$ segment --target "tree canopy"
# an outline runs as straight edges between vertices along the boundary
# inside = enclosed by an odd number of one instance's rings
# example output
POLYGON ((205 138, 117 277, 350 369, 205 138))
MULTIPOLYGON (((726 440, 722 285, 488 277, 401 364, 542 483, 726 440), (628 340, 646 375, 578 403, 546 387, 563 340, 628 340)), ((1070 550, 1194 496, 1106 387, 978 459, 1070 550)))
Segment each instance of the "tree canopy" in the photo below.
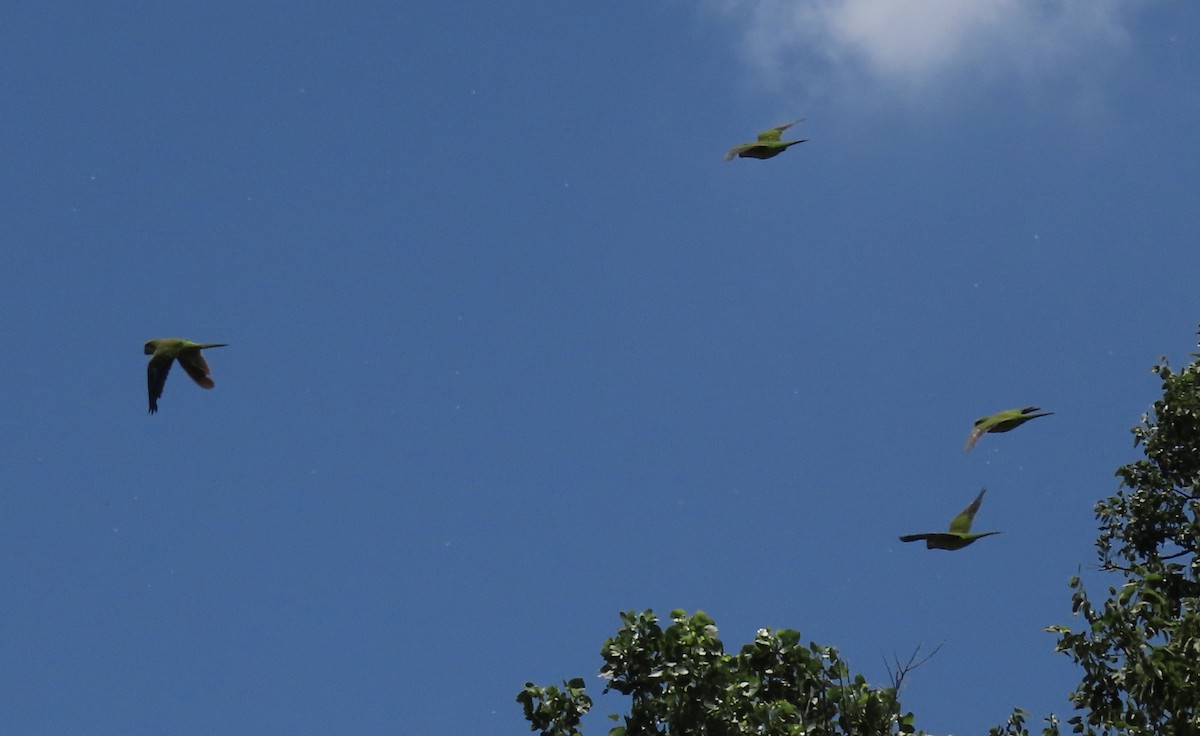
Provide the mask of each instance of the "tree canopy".
MULTIPOLYGON (((622 613, 622 627, 602 648, 604 663, 599 675, 608 681, 607 689, 632 697, 624 723, 610 730, 608 736, 647 736, 651 734, 688 734, 694 736, 771 736, 914 733, 912 714, 901 714, 895 687, 873 689, 861 675, 852 675, 834 648, 802 643, 798 631, 761 629, 737 654, 726 654, 714 621, 701 611, 690 616, 680 609, 671 612, 672 623, 664 630, 652 611, 622 613)), ((518 696, 532 729, 546 736, 577 736, 582 715, 592 707, 580 678, 564 683, 564 689, 527 684, 518 696)))

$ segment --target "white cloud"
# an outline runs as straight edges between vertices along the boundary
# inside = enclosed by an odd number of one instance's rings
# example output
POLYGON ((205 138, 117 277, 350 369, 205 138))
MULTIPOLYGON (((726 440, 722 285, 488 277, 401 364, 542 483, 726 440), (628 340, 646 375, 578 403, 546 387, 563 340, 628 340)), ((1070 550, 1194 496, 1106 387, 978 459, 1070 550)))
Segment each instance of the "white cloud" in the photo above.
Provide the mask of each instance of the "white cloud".
POLYGON ((744 52, 759 69, 785 78, 806 76, 818 72, 865 74, 881 82, 920 89, 950 77, 971 77, 1014 74, 1024 76, 1070 71, 1072 67, 1088 67, 1100 53, 1126 45, 1125 14, 1143 4, 1124 0, 717 0, 728 18, 736 19, 745 42, 744 52))

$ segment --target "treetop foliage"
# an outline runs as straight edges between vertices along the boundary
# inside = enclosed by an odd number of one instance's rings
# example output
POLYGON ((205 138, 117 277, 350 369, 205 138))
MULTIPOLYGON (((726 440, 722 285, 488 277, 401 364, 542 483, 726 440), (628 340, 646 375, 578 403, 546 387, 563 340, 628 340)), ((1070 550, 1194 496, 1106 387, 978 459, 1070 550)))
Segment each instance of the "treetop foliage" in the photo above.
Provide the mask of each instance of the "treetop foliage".
MULTIPOLYGON (((671 611, 672 623, 664 630, 653 611, 621 613, 622 627, 601 649, 604 664, 599 675, 608 681, 607 689, 632 697, 629 712, 608 736, 643 736, 662 734, 709 736, 885 735, 914 733, 912 713, 901 714, 895 688, 872 688, 861 675, 853 675, 835 649, 814 644, 802 645, 799 631, 762 629, 736 654, 726 654, 714 621, 703 612, 671 611)), ((518 696, 532 729, 544 736, 578 736, 581 716, 592 706, 577 679, 560 688, 527 685, 518 696)))

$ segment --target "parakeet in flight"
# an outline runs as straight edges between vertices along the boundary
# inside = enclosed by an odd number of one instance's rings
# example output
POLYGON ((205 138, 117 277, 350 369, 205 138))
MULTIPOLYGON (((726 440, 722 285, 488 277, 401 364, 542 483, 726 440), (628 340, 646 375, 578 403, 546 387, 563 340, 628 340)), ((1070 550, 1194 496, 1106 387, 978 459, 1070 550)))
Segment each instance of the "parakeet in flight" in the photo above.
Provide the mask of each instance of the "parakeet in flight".
POLYGON ((925 540, 928 549, 957 550, 969 545, 980 538, 1001 533, 997 531, 978 533, 969 533, 975 515, 979 508, 986 489, 982 489, 975 500, 951 521, 948 532, 926 533, 901 536, 899 541, 906 542, 925 540))
POLYGON ((1003 411, 996 414, 978 419, 969 435, 964 451, 970 451, 981 437, 986 433, 1000 433, 1009 431, 1032 419, 1053 414, 1053 412, 1033 413, 1040 411, 1039 407, 1030 406, 1022 408, 1003 411))
POLYGON ((215 385, 211 377, 209 368, 201 353, 202 349, 221 347, 227 344, 202 344, 176 338, 153 339, 145 343, 144 354, 152 356, 148 364, 147 377, 149 400, 149 414, 157 413, 157 400, 161 397, 165 383, 173 361, 177 360, 192 379, 203 388, 210 389, 215 385))
POLYGON ((765 159, 773 157, 781 153, 791 146, 809 140, 781 141, 782 132, 805 119, 799 119, 794 121, 760 133, 756 142, 740 144, 729 150, 725 157, 726 162, 736 157, 746 157, 760 159, 765 159))

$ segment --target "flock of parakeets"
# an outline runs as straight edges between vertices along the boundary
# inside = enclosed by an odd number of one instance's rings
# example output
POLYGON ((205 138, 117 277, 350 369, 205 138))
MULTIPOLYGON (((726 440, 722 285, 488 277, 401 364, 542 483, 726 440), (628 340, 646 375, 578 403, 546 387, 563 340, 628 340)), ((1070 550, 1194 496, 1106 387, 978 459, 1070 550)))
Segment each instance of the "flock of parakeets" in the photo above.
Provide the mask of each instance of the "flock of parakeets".
MULTIPOLYGON (((173 363, 177 361, 198 385, 211 390, 214 386, 208 365, 201 352, 205 349, 227 346, 222 343, 197 343, 177 338, 163 338, 147 341, 144 347, 145 354, 152 356, 148 364, 147 379, 150 414, 157 413, 157 401, 162 395, 167 376, 173 363)), ((900 536, 900 542, 924 541, 929 549, 959 550, 984 537, 1001 533, 996 531, 973 533, 969 530, 980 507, 986 489, 981 489, 975 500, 951 520, 948 531, 924 533, 900 536)), ((965 451, 970 451, 984 434, 1007 432, 1032 419, 1053 414, 1031 406, 1001 412, 977 419, 966 441, 965 451)), ((726 162, 736 157, 744 158, 767 159, 779 155, 792 146, 809 140, 782 141, 782 132, 805 119, 801 119, 761 132, 754 142, 743 143, 731 148, 725 156, 726 162)))
MULTIPOLYGON (((982 501, 986 489, 981 489, 975 500, 953 519, 947 532, 934 532, 900 536, 901 542, 925 541, 928 549, 958 550, 971 544, 978 539, 1001 532, 970 533, 971 526, 982 501)), ((782 132, 805 119, 801 119, 761 132, 755 142, 742 143, 730 149, 725 156, 726 162, 737 157, 744 158, 767 159, 781 154, 791 146, 805 142, 809 139, 782 141, 782 132)), ((1034 418, 1045 416, 1053 412, 1036 413, 1039 407, 1024 407, 1000 412, 977 420, 968 437, 965 450, 969 452, 984 434, 1007 432, 1034 418)))
MULTIPOLYGON (((974 501, 959 514, 952 519, 947 532, 933 532, 900 536, 900 542, 910 542, 924 540, 928 549, 958 550, 971 544, 980 538, 1001 533, 996 531, 977 533, 970 533, 971 525, 980 506, 986 489, 981 489, 974 501)), ((1007 410, 976 420, 967 440, 964 451, 970 451, 984 434, 1008 432, 1026 422, 1036 418, 1049 415, 1054 412, 1039 412, 1039 407, 1029 407, 1007 410)))
MULTIPOLYGON (((952 519, 947 532, 936 532, 901 536, 899 541, 906 542, 925 540, 927 548, 932 549, 957 550, 967 546, 980 538, 1000 533, 996 531, 976 533, 970 531, 973 520, 980 506, 986 489, 981 489, 975 500, 958 515, 952 519)), ((967 440, 964 451, 970 451, 985 433, 1006 433, 1030 420, 1051 414, 1054 412, 1040 412, 1038 407, 1029 406, 1000 412, 976 420, 967 440)))

